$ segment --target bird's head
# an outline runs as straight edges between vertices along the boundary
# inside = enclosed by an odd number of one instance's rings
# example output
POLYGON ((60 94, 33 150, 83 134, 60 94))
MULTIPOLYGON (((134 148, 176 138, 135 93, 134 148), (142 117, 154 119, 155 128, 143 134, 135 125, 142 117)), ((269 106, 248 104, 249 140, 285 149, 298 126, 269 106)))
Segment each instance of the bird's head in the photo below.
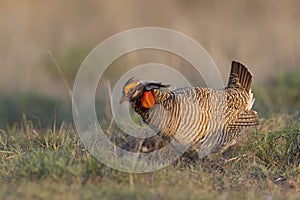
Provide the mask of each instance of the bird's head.
POLYGON ((171 85, 166 85, 161 82, 147 81, 143 80, 139 80, 132 78, 130 78, 125 84, 123 87, 122 94, 123 94, 120 100, 120 104, 126 101, 131 102, 129 103, 134 103, 141 100, 141 104, 145 107, 151 107, 155 102, 154 103, 154 98, 152 92, 155 89, 166 88, 170 86, 171 85))

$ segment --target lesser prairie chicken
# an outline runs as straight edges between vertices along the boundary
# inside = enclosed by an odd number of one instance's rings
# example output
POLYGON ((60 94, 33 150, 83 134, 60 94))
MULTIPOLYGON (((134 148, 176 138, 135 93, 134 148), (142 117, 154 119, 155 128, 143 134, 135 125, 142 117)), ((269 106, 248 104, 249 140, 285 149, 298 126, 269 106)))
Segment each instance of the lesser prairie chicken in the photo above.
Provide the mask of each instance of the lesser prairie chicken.
POLYGON ((256 112, 251 109, 254 102, 253 95, 251 91, 252 75, 244 65, 233 60, 229 80, 227 86, 223 89, 219 90, 207 88, 193 87, 189 87, 166 91, 160 89, 170 87, 160 82, 130 79, 126 82, 123 88, 123 96, 119 102, 128 101, 133 109, 142 117, 143 121, 160 135, 169 139, 176 138, 177 142, 183 145, 189 145, 193 150, 197 151, 200 158, 211 157, 215 154, 223 151, 229 147, 235 144, 239 135, 245 128, 258 125, 258 117, 256 112))

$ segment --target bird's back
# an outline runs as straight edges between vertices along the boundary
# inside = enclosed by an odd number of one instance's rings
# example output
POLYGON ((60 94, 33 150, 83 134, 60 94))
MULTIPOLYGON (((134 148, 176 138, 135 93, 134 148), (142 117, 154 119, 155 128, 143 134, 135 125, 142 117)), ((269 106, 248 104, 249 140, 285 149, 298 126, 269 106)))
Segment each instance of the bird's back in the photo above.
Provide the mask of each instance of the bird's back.
POLYGON ((177 89, 167 93, 161 92, 158 89, 153 91, 154 95, 161 98, 155 106, 149 110, 147 117, 145 120, 153 129, 170 138, 175 138, 180 144, 190 146, 198 152, 200 157, 204 157, 210 154, 216 153, 234 144, 240 132, 245 128, 250 126, 254 126, 258 124, 258 118, 256 112, 251 109, 254 100, 251 91, 252 76, 249 72, 246 67, 239 63, 233 62, 227 87, 222 90, 218 90, 206 88, 192 87, 177 89))

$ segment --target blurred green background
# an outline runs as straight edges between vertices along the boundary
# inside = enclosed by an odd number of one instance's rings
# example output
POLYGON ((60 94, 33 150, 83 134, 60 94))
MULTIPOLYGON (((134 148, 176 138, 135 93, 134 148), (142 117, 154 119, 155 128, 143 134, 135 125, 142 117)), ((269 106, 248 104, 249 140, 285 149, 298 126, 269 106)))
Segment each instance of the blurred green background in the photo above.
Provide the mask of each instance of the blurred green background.
MULTIPOLYGON (((299 115, 300 105, 300 22, 299 1, 257 1, 234 0, 224 1, 201 1, 191 0, 187 1, 171 0, 160 1, 156 0, 150 1, 131 0, 127 1, 88 1, 72 0, 36 1, 32 0, 18 1, 10 1, 0 0, 0 70, 0 129, 20 120, 24 114, 42 127, 48 127, 53 125, 53 120, 72 122, 71 103, 67 88, 48 52, 52 52, 61 67, 68 84, 72 87, 76 73, 82 61, 95 46, 107 38, 122 31, 137 27, 152 26, 170 28, 184 33, 193 38, 205 48, 220 69, 225 81, 227 80, 231 60, 238 60, 246 64, 254 75, 254 93, 256 100, 255 107, 261 117, 265 117, 278 113, 287 113, 299 115)), ((136 60, 145 61, 145 57, 137 54, 113 65, 107 76, 113 79, 118 76, 118 69, 136 62, 136 60)), ((107 113, 107 107, 101 102, 97 111, 107 113)), ((174 59, 168 63, 175 63, 174 59)))

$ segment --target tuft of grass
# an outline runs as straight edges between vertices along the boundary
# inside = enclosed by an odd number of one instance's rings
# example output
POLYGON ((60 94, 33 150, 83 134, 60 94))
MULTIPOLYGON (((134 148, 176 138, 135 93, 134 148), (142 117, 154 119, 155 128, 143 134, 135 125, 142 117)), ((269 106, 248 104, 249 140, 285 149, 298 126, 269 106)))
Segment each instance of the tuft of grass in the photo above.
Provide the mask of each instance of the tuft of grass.
POLYGON ((34 150, 16 159, 15 163, 15 167, 13 175, 14 179, 24 179, 33 180, 47 178, 57 181, 65 180, 69 180, 74 177, 76 178, 82 174, 82 165, 79 163, 77 163, 69 152, 58 151, 48 150, 47 151, 41 150, 34 150))

